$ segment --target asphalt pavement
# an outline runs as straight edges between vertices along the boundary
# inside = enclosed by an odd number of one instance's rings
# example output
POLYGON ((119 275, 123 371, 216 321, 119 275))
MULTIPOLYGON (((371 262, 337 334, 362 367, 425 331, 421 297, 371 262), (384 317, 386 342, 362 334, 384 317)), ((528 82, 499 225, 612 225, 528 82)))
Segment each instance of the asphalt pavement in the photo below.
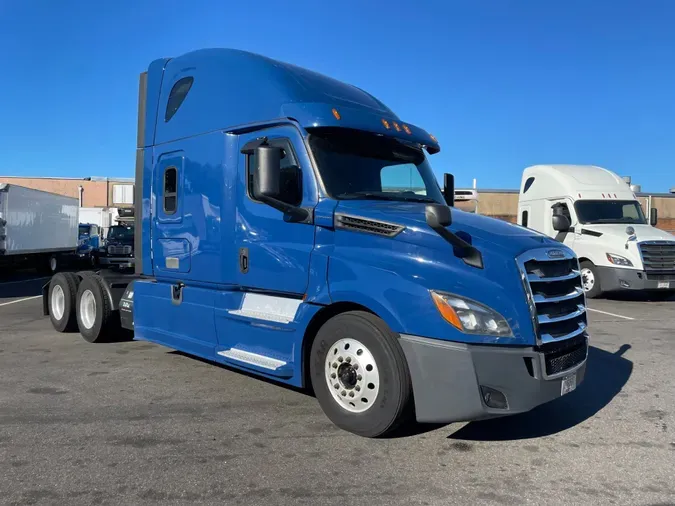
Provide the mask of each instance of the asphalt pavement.
POLYGON ((0 283, 0 504, 78 505, 83 504, 356 505, 537 504, 675 504, 675 301, 590 300, 592 344, 586 380, 576 391, 526 414, 498 420, 436 427, 419 426, 400 438, 381 440, 364 439, 334 428, 310 395, 143 342, 88 344, 77 334, 57 334, 41 313, 40 286, 46 281, 18 278, 0 283))

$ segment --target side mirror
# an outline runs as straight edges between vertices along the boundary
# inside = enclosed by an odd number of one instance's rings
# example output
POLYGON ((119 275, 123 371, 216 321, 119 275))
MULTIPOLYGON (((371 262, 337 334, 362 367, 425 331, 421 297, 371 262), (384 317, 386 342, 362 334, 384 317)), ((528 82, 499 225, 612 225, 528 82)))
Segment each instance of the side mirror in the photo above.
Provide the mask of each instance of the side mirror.
POLYGON ((263 201, 267 198, 277 199, 280 194, 280 174, 282 153, 282 149, 278 147, 264 146, 258 146, 255 150, 255 158, 257 165, 253 180, 253 193, 255 198, 263 201))
POLYGON ((444 189, 443 191, 445 200, 448 206, 454 207, 454 176, 449 173, 444 173, 444 189))
POLYGON ((657 209, 655 208, 651 208, 650 211, 650 225, 655 227, 658 221, 657 209))
POLYGON ((565 232, 570 230, 571 224, 569 219, 565 215, 557 214, 552 216, 552 225, 554 230, 560 232, 565 232))
MULTIPOLYGON (((253 197, 285 214, 291 221, 311 223, 311 214, 305 209, 292 205, 280 200, 282 193, 282 181, 281 160, 284 155, 282 148, 265 145, 258 145, 254 150, 257 167, 253 175, 253 197)), ((288 170, 284 173, 284 187, 287 187, 295 181, 296 185, 301 174, 300 169, 288 170)))

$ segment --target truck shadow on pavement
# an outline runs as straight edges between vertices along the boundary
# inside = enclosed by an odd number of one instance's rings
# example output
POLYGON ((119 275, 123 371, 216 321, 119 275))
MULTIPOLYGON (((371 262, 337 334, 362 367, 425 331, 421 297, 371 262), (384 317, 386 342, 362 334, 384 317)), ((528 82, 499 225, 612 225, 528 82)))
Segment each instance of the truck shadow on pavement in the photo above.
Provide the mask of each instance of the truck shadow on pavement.
POLYGON ((595 300, 617 301, 632 302, 675 302, 675 293, 671 292, 647 291, 635 291, 631 291, 611 293, 606 293, 600 298, 595 300))
POLYGON ((450 435, 448 439, 479 441, 501 441, 529 439, 552 435, 573 427, 592 417, 610 403, 626 384, 633 371, 633 363, 622 355, 632 347, 624 343, 615 354, 595 347, 589 347, 588 364, 584 381, 575 391, 523 414, 471 423, 450 435))

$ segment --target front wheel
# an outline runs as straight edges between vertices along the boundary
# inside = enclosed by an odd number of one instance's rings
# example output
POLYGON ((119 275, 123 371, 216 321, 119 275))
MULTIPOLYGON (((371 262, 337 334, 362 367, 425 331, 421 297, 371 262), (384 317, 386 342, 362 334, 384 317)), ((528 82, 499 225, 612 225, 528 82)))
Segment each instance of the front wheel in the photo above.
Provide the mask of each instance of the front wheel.
POLYGON ((389 434, 411 418, 413 413, 411 380, 405 357, 397 337, 381 319, 367 312, 352 311, 335 316, 326 322, 319 331, 312 345, 310 364, 311 381, 317 399, 328 418, 338 427, 361 436, 376 437, 389 434))
POLYGON ((580 263, 581 274, 583 287, 587 298, 598 298, 602 293, 602 289, 596 266, 592 262, 585 260, 580 263))

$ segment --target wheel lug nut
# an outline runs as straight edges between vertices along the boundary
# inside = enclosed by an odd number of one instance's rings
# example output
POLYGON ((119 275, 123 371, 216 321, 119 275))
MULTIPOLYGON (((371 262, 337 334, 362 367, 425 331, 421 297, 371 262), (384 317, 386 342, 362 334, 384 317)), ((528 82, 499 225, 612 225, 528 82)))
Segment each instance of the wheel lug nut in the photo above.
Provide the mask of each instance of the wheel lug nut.
POLYGON ((338 366, 338 364, 337 363, 333 363, 332 366, 333 368, 337 368, 338 366))
POLYGON ((341 393, 342 396, 346 396, 346 391, 343 390, 341 393))
POLYGON ((336 378, 336 374, 334 373, 332 373, 331 376, 332 379, 335 379, 336 378))
POLYGON ((356 385, 355 388, 356 391, 360 391, 361 387, 360 389, 360 386, 356 385))
POLYGON ((343 362, 343 358, 342 357, 338 357, 338 361, 341 362, 343 362))
POLYGON ((362 376, 360 374, 357 376, 357 380, 360 381, 362 380, 362 376))
POLYGON ((359 368, 358 364, 356 363, 353 365, 353 369, 356 370, 359 368))
POLYGON ((335 389, 339 389, 339 384, 336 383, 334 386, 335 389))
POLYGON ((352 359, 350 358, 352 357, 347 357, 346 360, 347 363, 350 363, 352 359))
POLYGON ((349 395, 350 397, 354 397, 354 392, 350 392, 349 395))

